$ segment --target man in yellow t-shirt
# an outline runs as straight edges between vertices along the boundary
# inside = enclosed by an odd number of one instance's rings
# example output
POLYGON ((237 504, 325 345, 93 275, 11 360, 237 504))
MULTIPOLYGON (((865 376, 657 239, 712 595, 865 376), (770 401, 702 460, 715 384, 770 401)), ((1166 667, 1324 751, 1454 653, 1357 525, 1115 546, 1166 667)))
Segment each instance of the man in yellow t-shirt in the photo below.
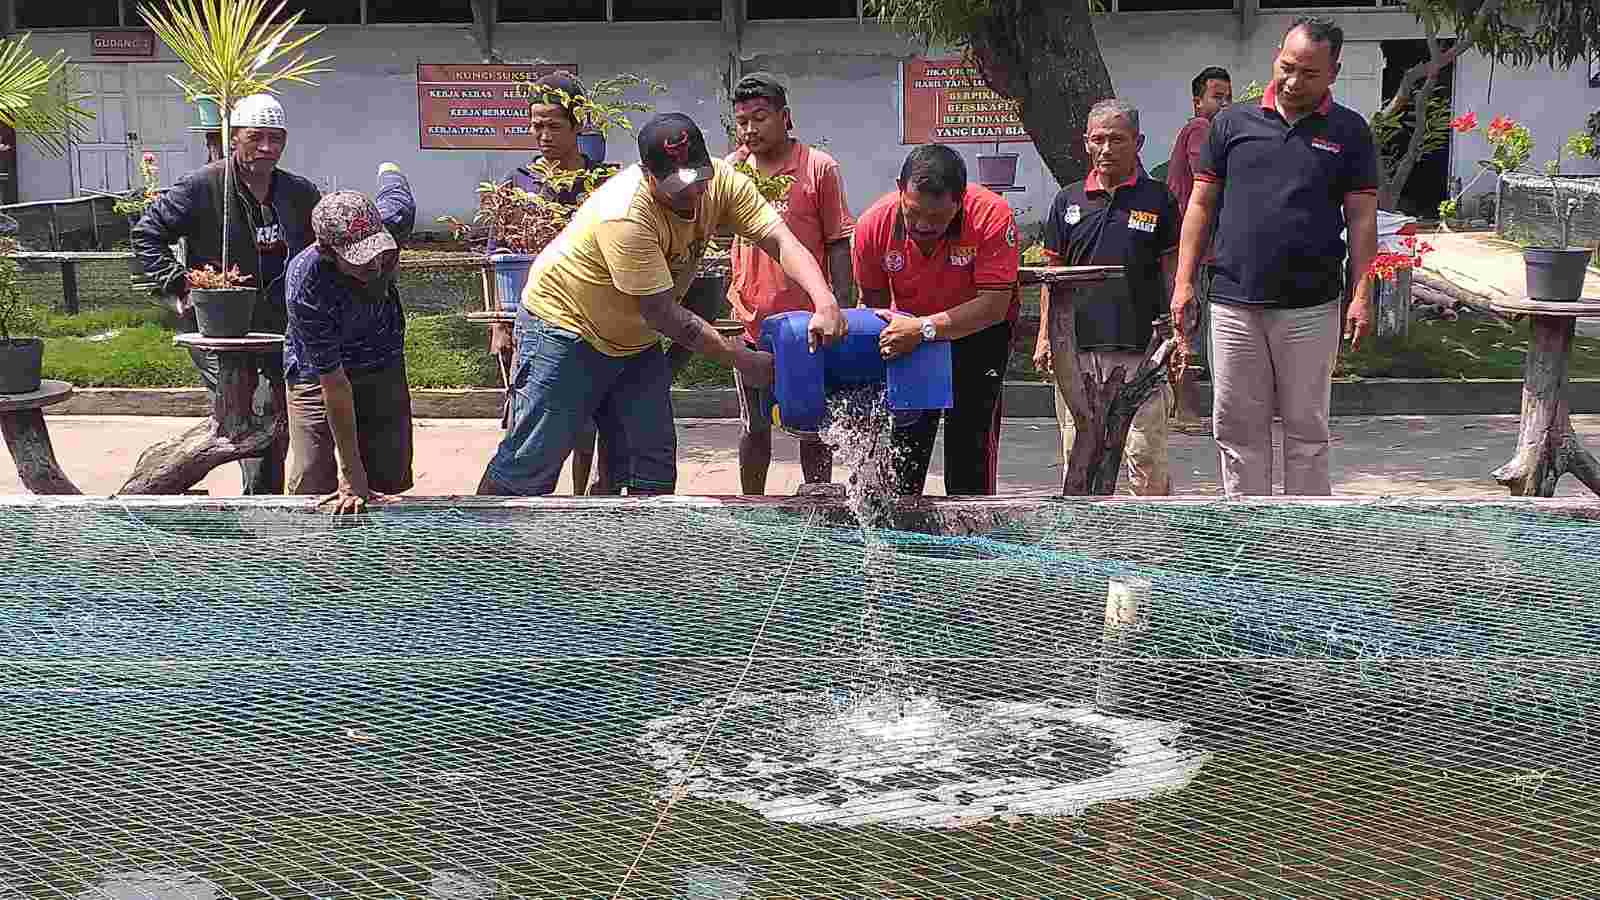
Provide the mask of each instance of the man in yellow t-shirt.
POLYGON ((762 249, 811 297, 815 309, 808 327, 813 349, 842 339, 848 326, 814 256, 794 236, 748 178, 709 156, 701 131, 687 115, 670 113, 656 116, 637 134, 641 162, 616 174, 586 200, 563 231, 534 261, 518 314, 511 421, 479 484, 478 494, 545 495, 553 492, 563 465, 585 423, 597 421, 612 489, 633 494, 672 493, 676 485, 675 434, 670 397, 671 373, 659 340, 662 336, 735 368, 746 385, 763 387, 774 380, 772 355, 746 347, 741 339, 724 340, 710 324, 681 305, 712 235, 725 226, 762 249))

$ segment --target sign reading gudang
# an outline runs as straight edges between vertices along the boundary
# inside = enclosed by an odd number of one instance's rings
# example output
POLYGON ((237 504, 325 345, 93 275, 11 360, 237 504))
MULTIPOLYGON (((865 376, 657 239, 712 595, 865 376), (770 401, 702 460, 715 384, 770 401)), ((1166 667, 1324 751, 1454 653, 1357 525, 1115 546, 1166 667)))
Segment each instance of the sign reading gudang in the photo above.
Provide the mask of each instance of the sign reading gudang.
POLYGON ((421 149, 537 150, 529 128, 528 98, 522 94, 523 86, 548 74, 563 70, 576 75, 579 68, 574 64, 419 64, 417 70, 418 108, 421 149))
POLYGON ((909 61, 902 64, 902 145, 933 143, 957 144, 1030 141, 1018 115, 1016 102, 1002 97, 985 85, 975 66, 958 57, 944 59, 929 59, 909 61))
POLYGON ((152 57, 155 55, 155 36, 153 31, 96 31, 91 33, 92 56, 152 57))

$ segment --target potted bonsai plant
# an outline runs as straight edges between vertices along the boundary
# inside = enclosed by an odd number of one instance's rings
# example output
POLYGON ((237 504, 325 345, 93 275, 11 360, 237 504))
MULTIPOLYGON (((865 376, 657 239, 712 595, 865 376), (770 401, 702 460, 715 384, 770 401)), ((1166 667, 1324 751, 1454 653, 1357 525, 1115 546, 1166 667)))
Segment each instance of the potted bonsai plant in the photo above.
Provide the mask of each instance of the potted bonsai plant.
MULTIPOLYGON (((282 1, 268 13, 265 0, 166 0, 163 10, 141 4, 140 15, 161 40, 188 66, 192 79, 172 78, 184 90, 187 102, 213 101, 219 114, 222 148, 230 147, 229 119, 238 100, 256 93, 274 93, 279 81, 315 85, 308 76, 329 70, 316 67, 332 57, 307 61, 302 52, 268 72, 267 66, 295 52, 324 31, 320 28, 295 38, 290 36, 304 12, 298 12, 275 24, 285 5, 282 1)), ((248 333, 258 292, 229 260, 227 241, 231 203, 223 203, 221 266, 189 271, 187 278, 200 332, 207 337, 238 337, 248 333)), ((233 166, 224 166, 224 197, 233 197, 233 166)))
MULTIPOLYGON (((1561 229, 1560 246, 1524 246, 1523 251, 1528 296, 1536 300, 1573 301, 1581 298, 1591 249, 1571 247, 1571 219, 1580 201, 1563 190, 1559 178, 1563 151, 1577 155, 1594 156, 1596 152, 1593 136, 1581 131, 1572 135, 1544 169, 1551 186, 1555 217, 1561 229)), ((1498 177, 1510 172, 1523 170, 1532 156, 1533 138, 1528 127, 1504 115, 1494 117, 1485 129, 1485 136, 1492 149, 1491 159, 1479 161, 1479 176, 1493 171, 1498 177)), ((1472 186, 1470 182, 1456 197, 1442 202, 1439 209, 1441 221, 1458 217, 1460 197, 1472 186)), ((1452 128, 1461 135, 1478 131, 1477 116, 1470 112, 1452 121, 1452 128)))
POLYGON ((545 196, 536 195, 509 183, 480 183, 477 188, 479 201, 474 220, 469 223, 448 215, 437 220, 449 226, 455 240, 470 240, 478 234, 488 248, 500 248, 489 257, 496 275, 496 293, 503 311, 514 312, 534 259, 560 232, 570 220, 579 203, 619 169, 615 166, 598 166, 587 171, 563 170, 554 161, 541 159, 533 164, 533 171, 555 192, 564 193, 581 184, 577 197, 578 204, 569 205, 545 196))
POLYGON ((0 238, 0 394, 22 394, 37 391, 41 384, 43 341, 37 337, 18 337, 19 332, 38 327, 34 311, 24 298, 18 283, 18 265, 11 255, 16 249, 16 242, 9 238, 0 238))

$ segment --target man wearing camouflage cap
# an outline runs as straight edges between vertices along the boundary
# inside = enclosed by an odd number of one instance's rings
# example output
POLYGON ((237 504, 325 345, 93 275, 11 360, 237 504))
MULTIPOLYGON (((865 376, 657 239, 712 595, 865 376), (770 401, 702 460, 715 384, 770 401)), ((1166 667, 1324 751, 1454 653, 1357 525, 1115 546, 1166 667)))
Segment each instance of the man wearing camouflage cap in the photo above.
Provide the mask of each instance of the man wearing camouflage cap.
POLYGON ((408 182, 395 163, 384 163, 378 171, 379 189, 376 203, 360 192, 338 191, 323 197, 311 214, 316 241, 292 260, 288 268, 285 376, 288 383, 289 455, 287 493, 324 495, 336 514, 360 511, 367 502, 409 489, 413 485, 411 403, 404 358, 405 319, 394 278, 399 258, 398 241, 408 237, 414 225, 416 207, 408 182))
POLYGON ((670 395, 671 373, 660 336, 736 368, 747 386, 764 386, 774 379, 772 355, 747 348, 742 339, 724 340, 707 321, 681 305, 711 237, 726 226, 773 257, 815 303, 809 331, 814 345, 829 344, 844 336, 846 323, 814 257, 796 238, 748 178, 708 154, 701 130, 687 115, 671 113, 656 116, 637 133, 641 162, 615 175, 590 196, 563 231, 534 261, 518 314, 519 344, 513 377, 512 421, 479 484, 479 494, 545 495, 553 492, 563 465, 585 423, 597 418, 612 489, 633 494, 672 493, 676 485, 675 433, 670 395))
MULTIPOLYGON (((149 208, 131 233, 131 244, 146 273, 161 286, 162 292, 174 296, 185 330, 197 330, 184 273, 208 265, 221 268, 225 165, 234 167, 226 237, 230 267, 236 265, 259 294, 250 330, 281 334, 285 329, 284 273, 286 265, 312 241, 311 211, 322 195, 314 182, 276 167, 286 145, 287 127, 283 106, 269 94, 255 94, 239 100, 230 116, 232 151, 229 156, 184 175, 149 208), (184 239, 187 259, 179 262, 170 247, 184 239)), ((244 494, 282 494, 284 486, 284 448, 281 444, 267 458, 240 460, 244 494)), ((258 354, 258 367, 262 377, 255 396, 255 412, 273 416, 283 384, 282 354, 258 354)), ((215 352, 190 350, 206 388, 215 394, 218 368, 215 352)))

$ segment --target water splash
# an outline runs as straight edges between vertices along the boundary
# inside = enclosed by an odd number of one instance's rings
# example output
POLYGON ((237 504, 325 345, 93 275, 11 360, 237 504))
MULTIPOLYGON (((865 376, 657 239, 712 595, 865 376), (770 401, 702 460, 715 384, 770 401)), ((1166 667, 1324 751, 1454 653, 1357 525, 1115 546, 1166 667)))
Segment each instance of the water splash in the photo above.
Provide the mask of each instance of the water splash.
POLYGON ((862 613, 856 633, 837 636, 832 651, 860 659, 860 663, 848 676, 849 690, 841 707, 856 708, 898 718, 916 698, 916 690, 909 682, 907 668, 883 633, 880 612, 883 598, 899 582, 899 560, 877 533, 890 524, 897 491, 895 472, 898 459, 892 436, 895 419, 888 406, 885 388, 880 385, 841 391, 830 397, 821 439, 833 449, 835 463, 850 473, 845 486, 846 505, 862 531, 864 553, 862 565, 863 587, 862 613))

